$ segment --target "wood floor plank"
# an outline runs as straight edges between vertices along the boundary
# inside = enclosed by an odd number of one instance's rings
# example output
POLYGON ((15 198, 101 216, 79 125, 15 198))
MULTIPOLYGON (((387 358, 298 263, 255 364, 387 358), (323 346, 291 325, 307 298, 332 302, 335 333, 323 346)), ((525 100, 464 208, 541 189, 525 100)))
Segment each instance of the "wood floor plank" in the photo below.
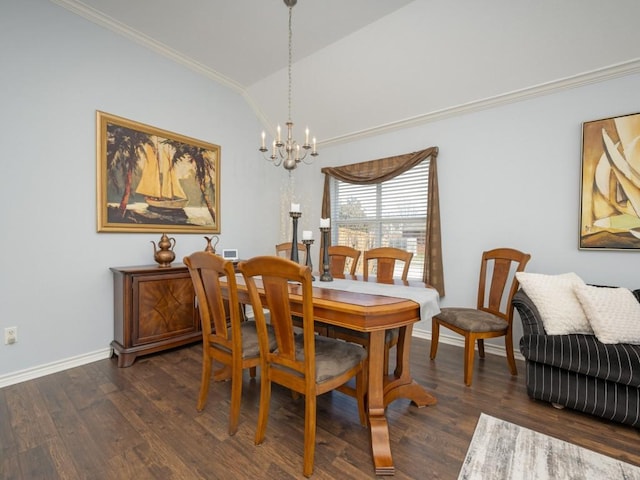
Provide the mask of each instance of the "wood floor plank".
MULTIPOLYGON (((62 478, 67 479, 222 479, 298 479, 302 478, 304 399, 294 400, 288 390, 274 385, 266 439, 262 445, 253 445, 259 400, 259 376, 252 380, 245 371, 239 428, 235 436, 228 436, 230 382, 213 382, 204 412, 195 411, 200 379, 201 345, 194 345, 140 358, 130 368, 118 368, 116 359, 103 360, 0 390, 0 479, 62 478)), ((456 479, 481 412, 640 466, 640 430, 566 409, 560 410, 527 397, 523 374, 512 378, 504 358, 490 355, 476 362, 472 387, 463 386, 461 348, 441 344, 435 362, 428 359, 429 341, 414 338, 410 365, 415 379, 439 399, 436 405, 418 409, 402 398, 388 406, 387 413, 396 480, 417 479, 456 479)), ((314 480, 375 478, 371 457, 369 431, 359 425, 355 400, 335 391, 318 398, 318 426, 314 480)), ((518 362, 519 372, 524 372, 523 362, 518 362)))

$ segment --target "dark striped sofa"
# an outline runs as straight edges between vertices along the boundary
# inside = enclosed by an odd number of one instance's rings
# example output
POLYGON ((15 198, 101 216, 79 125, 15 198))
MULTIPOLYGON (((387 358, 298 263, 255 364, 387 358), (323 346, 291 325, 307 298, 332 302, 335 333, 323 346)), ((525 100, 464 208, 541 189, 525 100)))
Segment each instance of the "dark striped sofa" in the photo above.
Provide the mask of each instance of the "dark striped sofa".
MULTIPOLYGON (((640 345, 620 344, 603 344, 593 335, 576 334, 560 335, 547 335, 537 308, 523 290, 519 290, 513 297, 512 303, 519 313, 523 326, 523 336, 520 341, 520 350, 526 361, 526 382, 528 395, 532 398, 556 404, 640 428, 640 345)), ((634 294, 640 303, 640 290, 634 290, 634 294)))

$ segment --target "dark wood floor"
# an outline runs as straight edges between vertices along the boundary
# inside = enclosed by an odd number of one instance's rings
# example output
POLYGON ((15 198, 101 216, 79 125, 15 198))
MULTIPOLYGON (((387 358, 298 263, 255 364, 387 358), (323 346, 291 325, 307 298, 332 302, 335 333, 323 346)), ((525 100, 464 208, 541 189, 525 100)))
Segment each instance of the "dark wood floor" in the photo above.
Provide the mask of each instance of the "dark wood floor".
MULTIPOLYGON (((197 345, 138 359, 131 368, 117 368, 115 359, 100 361, 45 377, 0 389, 0 479, 285 479, 302 478, 303 399, 293 400, 289 392, 275 386, 266 442, 259 446, 253 445, 260 386, 245 373, 243 403, 238 433, 232 437, 227 435, 229 383, 214 383, 205 412, 197 413, 194 406, 199 385, 201 347, 197 345)), ((412 371, 416 379, 439 399, 437 405, 419 409, 402 399, 395 402, 387 410, 397 479, 456 479, 481 412, 542 432, 633 464, 640 465, 640 430, 608 422, 569 410, 559 410, 526 397, 522 362, 520 377, 510 377, 505 358, 488 355, 476 365, 473 387, 465 387, 462 381, 462 349, 442 344, 435 363, 428 360, 429 341, 416 339, 412 349, 412 371)), ((367 430, 359 426, 354 399, 335 392, 320 397, 314 479, 351 479, 374 478, 367 430)))

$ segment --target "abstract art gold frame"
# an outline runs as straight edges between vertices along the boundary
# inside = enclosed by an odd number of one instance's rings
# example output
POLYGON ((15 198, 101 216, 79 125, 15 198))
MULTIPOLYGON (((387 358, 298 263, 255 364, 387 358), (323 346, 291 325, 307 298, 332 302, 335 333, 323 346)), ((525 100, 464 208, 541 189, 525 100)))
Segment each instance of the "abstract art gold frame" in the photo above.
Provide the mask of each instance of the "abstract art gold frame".
POLYGON ((97 131, 97 232, 200 233, 220 233, 220 146, 201 141, 103 112, 97 111, 96 117, 97 131))
POLYGON ((582 167, 581 190, 580 249, 619 250, 640 250, 640 113, 637 113, 591 121, 583 123, 582 134, 582 167))

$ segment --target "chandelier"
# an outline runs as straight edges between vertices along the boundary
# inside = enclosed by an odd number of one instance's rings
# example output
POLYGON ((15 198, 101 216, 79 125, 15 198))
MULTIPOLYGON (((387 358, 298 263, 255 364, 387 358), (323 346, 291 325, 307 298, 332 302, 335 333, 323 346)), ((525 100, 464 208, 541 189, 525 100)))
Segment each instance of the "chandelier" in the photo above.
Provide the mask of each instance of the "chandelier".
POLYGON ((309 165, 312 159, 305 161, 308 155, 314 157, 318 155, 315 136, 309 143, 309 131, 308 126, 305 130, 305 139, 304 144, 300 145, 293 137, 293 123, 291 119, 292 68, 292 10, 298 0, 283 0, 289 11, 288 35, 288 120, 286 123, 286 138, 283 139, 280 125, 278 123, 276 137, 272 142, 272 147, 270 156, 264 154, 269 151, 266 145, 266 134, 264 130, 261 135, 261 145, 258 151, 262 152, 265 159, 272 162, 277 167, 281 165, 288 171, 294 170, 301 161, 309 165))

